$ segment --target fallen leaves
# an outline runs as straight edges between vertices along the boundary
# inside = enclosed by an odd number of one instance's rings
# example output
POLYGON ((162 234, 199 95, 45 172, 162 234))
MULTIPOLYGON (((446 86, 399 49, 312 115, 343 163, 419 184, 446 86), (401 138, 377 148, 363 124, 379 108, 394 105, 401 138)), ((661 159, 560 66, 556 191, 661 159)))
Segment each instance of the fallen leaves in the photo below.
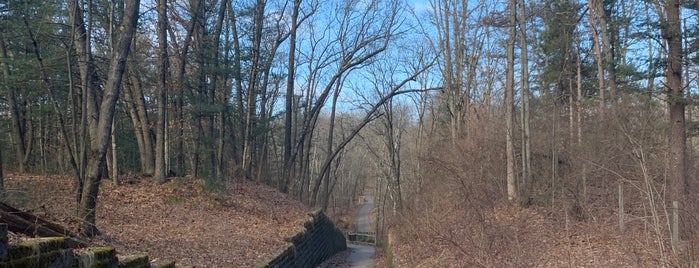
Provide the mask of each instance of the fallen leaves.
MULTIPOLYGON (((98 200, 97 223, 104 235, 91 242, 96 244, 115 246, 119 254, 148 254, 151 260, 176 260, 178 264, 193 265, 197 267, 252 267, 272 258, 286 247, 285 239, 301 230, 309 208, 270 187, 251 182, 232 182, 223 193, 204 191, 202 181, 189 178, 158 185, 145 178, 137 184, 114 185, 109 181, 103 181, 98 200)), ((37 207, 43 204, 47 210, 43 216, 67 226, 75 228, 78 222, 74 217, 75 205, 73 180, 65 176, 10 176, 6 178, 6 188, 24 192, 25 197, 23 208, 37 207)))

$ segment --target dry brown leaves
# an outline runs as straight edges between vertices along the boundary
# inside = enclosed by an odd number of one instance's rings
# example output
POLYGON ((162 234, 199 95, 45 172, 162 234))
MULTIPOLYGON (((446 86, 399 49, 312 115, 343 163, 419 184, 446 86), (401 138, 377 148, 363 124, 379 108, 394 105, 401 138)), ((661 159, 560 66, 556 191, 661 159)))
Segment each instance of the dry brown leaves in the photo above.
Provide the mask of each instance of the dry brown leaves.
MULTIPOLYGON (((302 230, 309 208, 270 187, 250 182, 234 182, 229 185, 226 193, 204 191, 200 180, 187 179, 158 186, 145 177, 138 184, 117 186, 108 181, 104 181, 100 190, 97 212, 97 224, 104 235, 92 241, 98 245, 107 245, 116 247, 119 254, 148 254, 153 264, 166 260, 174 260, 179 264, 194 265, 198 267, 255 267, 279 254, 287 245, 284 239, 302 230)), ((6 176, 6 184, 12 198, 16 199, 15 205, 32 210, 39 215, 67 226, 76 227, 78 222, 75 218, 75 204, 74 183, 71 178, 63 176, 11 176, 6 176)))

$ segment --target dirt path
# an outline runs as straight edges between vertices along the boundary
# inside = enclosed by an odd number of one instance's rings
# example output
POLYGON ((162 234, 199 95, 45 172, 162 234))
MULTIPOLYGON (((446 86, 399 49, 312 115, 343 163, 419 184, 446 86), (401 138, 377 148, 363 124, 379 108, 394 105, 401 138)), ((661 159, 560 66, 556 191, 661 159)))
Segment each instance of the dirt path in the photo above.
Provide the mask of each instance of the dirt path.
MULTIPOLYGON (((375 248, 372 246, 364 245, 348 244, 348 249, 349 253, 346 258, 347 263, 354 267, 372 268, 374 263, 375 248)), ((358 213, 356 225, 357 232, 372 232, 371 224, 369 220, 369 215, 373 207, 373 197, 370 192, 366 192, 365 195, 366 201, 358 213)))

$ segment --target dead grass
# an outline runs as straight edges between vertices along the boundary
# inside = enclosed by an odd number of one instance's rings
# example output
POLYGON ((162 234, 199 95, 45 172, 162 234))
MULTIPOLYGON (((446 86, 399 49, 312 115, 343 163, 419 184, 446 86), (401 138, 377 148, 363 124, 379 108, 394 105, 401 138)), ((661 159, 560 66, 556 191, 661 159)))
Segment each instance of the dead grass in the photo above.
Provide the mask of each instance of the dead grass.
MULTIPOLYGON (((269 187, 249 182, 233 182, 227 188, 227 193, 204 191, 200 180, 188 179, 172 181, 164 185, 157 185, 144 178, 136 184, 126 184, 118 187, 105 180, 100 190, 97 214, 97 224, 104 235, 93 240, 94 244, 115 246, 119 254, 147 253, 153 263, 169 260, 176 260, 178 264, 194 265, 198 267, 254 267, 280 253, 287 244, 283 240, 301 230, 309 208, 269 187)), ((14 204, 69 227, 75 228, 78 222, 75 218, 74 184, 71 178, 64 176, 9 176, 4 179, 14 204)))

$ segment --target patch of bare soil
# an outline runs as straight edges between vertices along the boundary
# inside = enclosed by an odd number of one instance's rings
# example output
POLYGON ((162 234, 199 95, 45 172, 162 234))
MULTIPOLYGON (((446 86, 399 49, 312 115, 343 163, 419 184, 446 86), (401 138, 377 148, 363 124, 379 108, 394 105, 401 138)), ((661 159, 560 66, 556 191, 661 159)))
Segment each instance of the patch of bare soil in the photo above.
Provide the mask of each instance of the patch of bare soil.
MULTIPOLYGON (((140 179, 137 183, 118 186, 109 181, 103 181, 98 201, 97 223, 103 235, 93 240, 93 244, 114 246, 119 254, 148 254, 153 264, 166 260, 174 260, 179 264, 201 267, 252 267, 257 266, 279 254, 288 244, 283 240, 302 230, 309 208, 270 187, 250 182, 231 182, 223 192, 204 191, 201 180, 187 179, 175 180, 163 185, 154 184, 148 179, 140 179)), ((65 226, 75 228, 79 222, 75 217, 76 204, 73 179, 65 176, 10 176, 5 179, 10 203, 65 226)))

